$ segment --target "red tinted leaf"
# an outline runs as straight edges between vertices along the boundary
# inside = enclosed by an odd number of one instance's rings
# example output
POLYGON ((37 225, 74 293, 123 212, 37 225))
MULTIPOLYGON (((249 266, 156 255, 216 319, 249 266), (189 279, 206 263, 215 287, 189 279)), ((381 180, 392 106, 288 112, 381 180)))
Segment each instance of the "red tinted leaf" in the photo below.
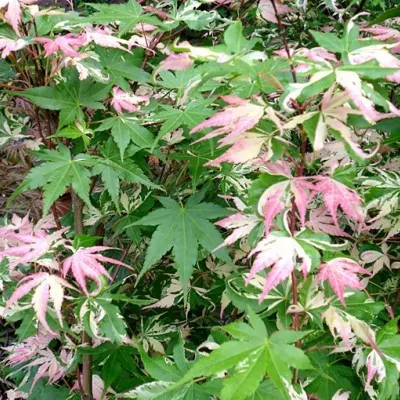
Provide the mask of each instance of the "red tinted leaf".
POLYGON ((343 305, 345 306, 344 294, 346 286, 355 289, 363 289, 359 279, 356 273, 363 273, 371 276, 371 273, 363 268, 353 260, 346 258, 335 258, 321 265, 319 273, 317 276, 317 281, 323 281, 327 280, 343 305))

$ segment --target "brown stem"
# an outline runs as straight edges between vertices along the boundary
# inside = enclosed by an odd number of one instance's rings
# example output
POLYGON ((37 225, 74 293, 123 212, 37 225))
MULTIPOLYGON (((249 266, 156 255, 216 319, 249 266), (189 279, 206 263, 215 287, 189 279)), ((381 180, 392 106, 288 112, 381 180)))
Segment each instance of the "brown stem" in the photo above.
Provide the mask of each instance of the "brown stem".
POLYGON ((25 89, 15 86, 9 84, 1 83, 0 81, 0 87, 16 91, 24 91, 25 89))
POLYGON ((275 1, 276 0, 271 0, 271 4, 272 4, 277 22, 279 33, 280 33, 289 62, 292 76, 294 82, 297 82, 297 78, 293 63, 287 38, 285 29, 280 18, 275 1))
MULTIPOLYGON (((88 354, 84 354, 82 358, 82 382, 83 390, 88 400, 93 400, 92 391, 92 356, 88 354)), ((74 227, 75 235, 82 234, 83 232, 83 202, 71 187, 71 193, 72 205, 74 216, 74 227)), ((82 344, 86 344, 91 347, 91 339, 84 330, 82 337, 82 344)))
POLYGON ((399 288, 396 295, 395 299, 391 307, 393 315, 395 315, 395 311, 398 304, 400 300, 400 288, 399 288))

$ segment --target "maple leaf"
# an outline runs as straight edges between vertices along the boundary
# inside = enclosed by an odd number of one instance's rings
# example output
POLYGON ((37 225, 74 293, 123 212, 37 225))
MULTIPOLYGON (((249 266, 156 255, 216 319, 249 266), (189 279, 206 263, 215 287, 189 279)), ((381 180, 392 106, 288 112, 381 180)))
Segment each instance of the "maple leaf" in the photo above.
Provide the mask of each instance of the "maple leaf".
POLYGON ((367 270, 371 270, 372 276, 374 276, 385 266, 390 270, 390 259, 388 254, 389 248, 386 242, 381 245, 381 251, 371 250, 367 250, 360 254, 360 259, 363 264, 373 263, 373 266, 367 270))
POLYGON ((31 232, 32 228, 31 224, 29 222, 29 217, 28 213, 25 217, 21 218, 18 215, 14 214, 13 215, 11 219, 11 223, 3 227, 0 227, 0 237, 3 239, 7 238, 9 234, 14 234, 18 231, 21 233, 26 233, 31 232), (25 230, 28 229, 28 231, 25 230))
POLYGON ((219 226, 225 229, 233 229, 233 232, 225 239, 223 243, 218 246, 214 251, 216 251, 221 248, 229 245, 246 236, 256 227, 260 220, 256 215, 247 215, 241 212, 232 215, 228 217, 216 222, 215 225, 219 226))
POLYGON ((254 133, 248 132, 235 141, 233 145, 224 153, 220 156, 215 159, 208 162, 203 165, 208 166, 220 166, 224 162, 228 162, 236 164, 244 163, 254 159, 259 155, 261 149, 266 139, 254 133))
POLYGON ((137 104, 148 102, 150 95, 140 96, 124 92, 124 91, 117 87, 113 87, 113 99, 111 100, 111 104, 117 112, 117 113, 121 114, 122 110, 126 110, 132 112, 138 111, 137 104))
MULTIPOLYGON (((277 16, 271 0, 260 0, 258 7, 258 9, 262 17, 268 21, 274 23, 278 23, 277 16)), ((279 16, 282 15, 287 14, 291 12, 297 12, 298 10, 288 7, 282 4, 279 0, 275 0, 275 4, 277 13, 279 16)))
MULTIPOLYGON (((365 96, 365 92, 363 88, 361 79, 357 73, 352 71, 348 71, 336 70, 336 79, 337 83, 341 85, 354 103, 362 113, 362 114, 367 121, 373 124, 381 119, 393 116, 392 114, 384 114, 377 111, 374 104, 370 99, 365 96)), ((395 108, 392 110, 395 111, 395 108)))
POLYGON ((86 35, 77 35, 69 33, 65 35, 56 37, 54 40, 48 38, 40 37, 35 37, 33 40, 44 45, 45 52, 45 56, 47 57, 52 54, 57 52, 59 49, 65 56, 72 57, 79 57, 80 55, 76 50, 82 46, 86 43, 86 35))
POLYGON ((334 222, 331 216, 326 208, 322 206, 311 210, 310 209, 309 221, 305 224, 314 231, 317 232, 325 233, 332 236, 339 236, 350 237, 350 235, 341 229, 341 228, 334 224, 334 222))
POLYGON ((323 197, 326 206, 332 218, 335 225, 339 227, 337 216, 339 205, 344 213, 350 217, 353 220, 357 222, 363 222, 365 218, 361 208, 361 200, 358 193, 339 182, 327 176, 317 176, 313 178, 316 187, 313 189, 316 193, 320 193, 323 197))
POLYGON ((360 30, 372 34, 372 39, 385 42, 392 39, 398 42, 400 41, 400 31, 399 31, 395 29, 380 25, 375 25, 374 27, 370 28, 363 28, 360 30))
POLYGON ((94 28, 86 28, 85 33, 86 43, 93 42, 99 46, 104 47, 117 48, 122 50, 129 51, 121 44, 128 45, 128 41, 116 37, 112 35, 112 31, 107 28, 103 28, 98 27, 94 28))
MULTIPOLYGON (((172 253, 175 260, 175 267, 178 271, 179 277, 185 292, 187 289, 194 266, 197 260, 199 243, 204 248, 211 253, 223 242, 223 238, 213 225, 208 220, 220 217, 226 214, 225 209, 213 203, 201 202, 194 197, 190 198, 185 205, 181 205, 171 198, 159 197, 160 202, 163 204, 164 208, 160 208, 150 213, 138 221, 135 222, 131 225, 143 225, 158 226, 151 238, 146 254, 144 265, 137 279, 139 280, 159 259, 172 249, 172 253)), ((214 253, 220 259, 227 262, 231 262, 226 249, 220 249, 214 253)))
POLYGON ((76 251, 73 255, 64 260, 63 265, 63 276, 65 277, 71 269, 72 274, 86 296, 96 296, 100 291, 102 287, 100 276, 104 276, 111 280, 113 279, 108 272, 100 262, 106 262, 127 267, 127 268, 132 269, 129 265, 115 259, 103 256, 98 252, 113 249, 105 246, 92 246, 94 247, 81 248, 76 251), (89 294, 86 283, 86 278, 92 279, 96 283, 97 288, 94 292, 89 294))
POLYGON ((247 277, 246 285, 255 277, 257 273, 267 268, 272 267, 265 280, 264 287, 259 299, 260 302, 267 296, 269 292, 281 282, 289 277, 296 267, 297 262, 297 258, 301 258, 301 269, 305 277, 311 269, 311 259, 306 253, 301 245, 293 237, 279 237, 271 233, 267 238, 260 241, 255 248, 250 252, 248 258, 258 253, 247 277))
POLYGON ((162 71, 171 70, 178 71, 185 70, 189 68, 193 65, 193 60, 189 59, 189 54, 184 52, 185 53, 180 53, 176 54, 172 53, 160 63, 158 67, 154 70, 153 75, 153 79, 162 71))
POLYGON ((345 92, 334 93, 336 84, 333 84, 323 96, 321 104, 321 112, 311 112, 294 117, 284 125, 284 129, 292 129, 299 124, 302 124, 313 146, 314 151, 320 151, 326 146, 325 142, 330 130, 334 137, 341 140, 350 154, 355 158, 366 159, 373 157, 379 149, 379 145, 370 153, 364 153, 359 144, 353 140, 355 136, 350 128, 346 124, 349 114, 361 114, 361 110, 353 109, 346 104, 350 98, 349 94, 345 92))
POLYGON ((12 39, 4 38, 0 38, 0 50, 2 50, 2 58, 6 58, 10 53, 21 49, 25 47, 27 43, 25 40, 21 39, 14 40, 12 39))
POLYGON ((38 367, 37 371, 33 379, 30 391, 32 391, 35 385, 40 378, 45 377, 49 378, 48 384, 52 384, 64 376, 68 368, 71 363, 73 358, 72 356, 73 354, 64 349, 61 350, 59 359, 63 362, 61 364, 54 354, 50 349, 39 350, 39 357, 33 361, 23 366, 24 369, 34 367, 38 367))
POLYGON ((251 104, 249 100, 244 100, 236 96, 231 95, 229 96, 222 96, 222 98, 229 106, 195 127, 189 132, 192 134, 209 127, 215 127, 219 126, 222 127, 207 134, 197 141, 197 142, 225 134, 228 135, 219 140, 220 147, 234 143, 239 136, 254 127, 262 117, 264 113, 263 107, 257 105, 251 104))
MULTIPOLYGON (((267 188, 261 196, 258 202, 258 210, 259 214, 264 216, 265 234, 268 235, 270 231, 273 219, 284 210, 292 197, 293 196, 299 215, 301 224, 304 225, 308 205, 314 195, 313 191, 315 190, 314 185, 301 177, 291 177, 291 175, 284 175, 291 179, 288 179, 274 184, 267 188)), ((286 171, 278 170, 277 169, 278 175, 286 171)), ((271 163, 267 163, 267 168, 271 168, 271 163)), ((290 170, 286 172, 290 174, 290 170)))
POLYGON ((38 351, 45 349, 48 345, 56 336, 53 335, 46 331, 44 331, 32 336, 25 339, 22 343, 18 343, 13 345, 1 348, 4 349, 11 354, 6 358, 7 365, 14 365, 26 362, 30 360, 40 352, 38 351))
POLYGON ((36 153, 44 162, 38 166, 32 168, 22 183, 18 186, 11 199, 24 191, 43 187, 44 191, 43 196, 43 214, 47 215, 52 204, 56 201, 58 197, 65 193, 67 187, 71 185, 73 189, 86 204, 91 207, 89 195, 91 172, 83 166, 87 160, 86 156, 79 154, 72 158, 70 151, 67 147, 60 143, 57 150, 44 150, 36 153))
POLYGON ((6 309, 9 308, 27 294, 34 288, 36 288, 31 301, 33 308, 34 309, 38 320, 49 333, 54 334, 56 333, 51 330, 46 321, 46 314, 49 298, 52 300, 58 318, 61 326, 62 326, 62 321, 61 308, 64 296, 64 287, 76 290, 75 288, 66 281, 58 276, 42 272, 27 276, 19 281, 17 289, 16 289, 6 304, 6 309))
POLYGON ((374 348, 368 355, 366 359, 367 373, 367 377, 365 383, 365 391, 369 390, 372 379, 377 375, 375 379, 377 383, 381 383, 386 376, 386 369, 382 359, 378 353, 374 348))
POLYGON ((15 241, 12 246, 0 252, 0 260, 6 257, 11 259, 9 266, 13 268, 18 265, 25 264, 36 261, 48 252, 49 252, 52 246, 56 246, 62 242, 62 234, 66 231, 63 229, 50 234, 48 234, 43 230, 38 229, 31 233, 8 233, 7 238, 15 241))
POLYGON ((316 280, 322 282, 327 280, 339 299, 343 306, 347 306, 344 299, 345 288, 346 286, 352 289, 364 289, 356 273, 363 273, 368 275, 372 275, 369 271, 361 267, 359 264, 352 260, 347 258, 339 257, 340 258, 335 258, 321 265, 316 280))
POLYGON ((7 11, 5 15, 5 18, 10 24, 18 36, 20 35, 19 31, 18 26, 21 21, 21 4, 27 5, 30 4, 34 4, 37 0, 0 0, 0 8, 4 8, 7 7, 7 11))

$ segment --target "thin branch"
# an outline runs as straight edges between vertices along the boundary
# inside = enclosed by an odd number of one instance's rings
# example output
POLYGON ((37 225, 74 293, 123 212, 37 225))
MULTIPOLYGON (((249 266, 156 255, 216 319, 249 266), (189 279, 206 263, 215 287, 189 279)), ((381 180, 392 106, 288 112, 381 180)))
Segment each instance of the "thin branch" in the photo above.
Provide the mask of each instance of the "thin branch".
POLYGON ((293 61, 291 56, 285 28, 284 27, 280 18, 275 1, 276 0, 271 0, 271 3, 274 9, 275 16, 277 20, 278 27, 279 33, 280 33, 289 62, 292 76, 294 82, 297 82, 297 78, 295 69, 294 68, 293 61))

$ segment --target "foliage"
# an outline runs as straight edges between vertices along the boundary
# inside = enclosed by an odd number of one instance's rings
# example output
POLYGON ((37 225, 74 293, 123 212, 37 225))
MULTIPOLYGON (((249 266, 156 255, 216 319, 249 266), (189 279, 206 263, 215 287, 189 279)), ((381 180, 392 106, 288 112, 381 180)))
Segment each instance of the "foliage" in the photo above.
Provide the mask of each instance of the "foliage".
POLYGON ((352 399, 394 400, 399 398, 400 342, 398 319, 400 311, 399 243, 400 225, 400 94, 400 10, 394 2, 378 0, 339 1, 219 0, 97 2, 81 5, 69 0, 67 9, 37 7, 32 0, 1 1, 2 21, 0 28, 0 105, 1 176, 11 176, 1 184, 0 265, 0 311, 3 322, 0 389, 7 399, 261 400, 352 399))

